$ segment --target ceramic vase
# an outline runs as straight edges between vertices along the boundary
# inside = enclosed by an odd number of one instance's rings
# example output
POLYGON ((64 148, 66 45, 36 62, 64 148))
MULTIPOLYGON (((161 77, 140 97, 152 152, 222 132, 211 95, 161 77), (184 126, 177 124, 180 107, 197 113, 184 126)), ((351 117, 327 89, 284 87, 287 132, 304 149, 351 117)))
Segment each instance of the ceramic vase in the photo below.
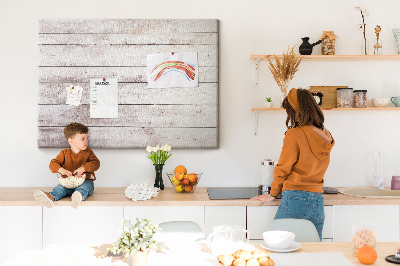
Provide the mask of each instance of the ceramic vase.
POLYGON ((156 175, 155 180, 154 187, 160 188, 162 191, 164 188, 164 186, 162 176, 163 164, 154 164, 155 168, 156 175))
POLYGON ((273 104, 273 102, 271 102, 265 101, 265 107, 268 108, 272 108, 273 104))
POLYGON ((394 28, 396 29, 392 29, 392 31, 395 37, 397 44, 398 50, 398 54, 400 54, 400 28, 394 28))
POLYGON ((149 251, 143 251, 145 252, 141 252, 131 253, 130 257, 131 261, 131 266, 147 266, 148 262, 149 251))

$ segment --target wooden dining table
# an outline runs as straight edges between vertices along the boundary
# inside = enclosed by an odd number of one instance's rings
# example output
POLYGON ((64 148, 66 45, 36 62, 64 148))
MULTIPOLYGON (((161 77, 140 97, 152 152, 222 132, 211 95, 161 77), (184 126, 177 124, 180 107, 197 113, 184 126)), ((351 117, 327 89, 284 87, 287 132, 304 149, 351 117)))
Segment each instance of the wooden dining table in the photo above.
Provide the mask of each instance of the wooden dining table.
MULTIPOLYGON (((111 244, 91 245, 69 245, 49 245, 43 250, 38 250, 34 252, 24 251, 5 262, 5 266, 28 265, 32 266, 41 265, 56 265, 81 266, 93 265, 122 266, 131 264, 126 263, 128 259, 127 256, 121 259, 111 258, 107 257, 108 250, 113 246, 111 244)), ((365 265, 358 261, 357 257, 353 255, 352 246, 352 242, 325 242, 309 243, 301 243, 301 248, 292 253, 300 252, 309 253, 342 253, 353 265, 365 265)), ((396 249, 400 246, 400 242, 378 242, 376 248, 378 255, 378 260, 372 265, 379 266, 397 265, 385 261, 385 257, 389 255, 394 255, 396 249)), ((210 250, 204 242, 201 246, 201 253, 212 257, 210 250)), ((251 243, 256 249, 265 250, 260 246, 261 242, 251 243)), ((208 265, 220 265, 214 257, 208 265)), ((166 260, 164 265, 178 265, 174 263, 170 264, 166 260)), ((275 252, 267 251, 270 255, 275 252)), ((188 265, 180 263, 179 265, 188 265)))

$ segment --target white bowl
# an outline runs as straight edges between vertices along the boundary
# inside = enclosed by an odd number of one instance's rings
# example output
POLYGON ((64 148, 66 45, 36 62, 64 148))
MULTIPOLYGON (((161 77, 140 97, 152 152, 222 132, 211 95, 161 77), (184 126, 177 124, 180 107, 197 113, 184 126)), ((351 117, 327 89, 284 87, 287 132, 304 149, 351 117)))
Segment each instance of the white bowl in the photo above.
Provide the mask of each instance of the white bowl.
POLYGON ((390 98, 373 98, 372 101, 373 106, 376 107, 387 107, 390 103, 390 98))
POLYGON ((58 182, 64 187, 66 188, 73 189, 78 187, 83 184, 86 178, 86 176, 84 173, 79 179, 79 177, 75 175, 76 176, 67 177, 63 177, 59 174, 57 174, 58 178, 58 182))
POLYGON ((292 245, 295 238, 295 234, 291 232, 285 231, 281 231, 275 230, 277 231, 268 231, 263 233, 263 238, 266 243, 270 248, 280 250, 284 250, 288 248, 292 245))

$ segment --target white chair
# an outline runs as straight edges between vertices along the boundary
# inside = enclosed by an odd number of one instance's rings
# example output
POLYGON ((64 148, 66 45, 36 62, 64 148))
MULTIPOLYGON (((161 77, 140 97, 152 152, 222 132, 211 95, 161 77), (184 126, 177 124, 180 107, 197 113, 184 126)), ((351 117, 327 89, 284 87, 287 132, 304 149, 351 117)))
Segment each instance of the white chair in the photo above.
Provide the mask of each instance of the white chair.
POLYGON ((157 239, 162 242, 166 243, 167 247, 172 250, 175 249, 180 249, 184 247, 188 248, 194 244, 205 240, 205 236, 202 231, 200 227, 197 223, 190 221, 171 221, 169 222, 163 222, 159 224, 159 228, 161 228, 161 231, 157 233, 157 239))
POLYGON ((268 229, 269 231, 274 230, 279 230, 293 232, 296 236, 294 241, 301 242, 319 242, 321 241, 318 234, 317 230, 312 222, 302 219, 295 219, 286 218, 282 219, 277 219, 272 222, 268 229))

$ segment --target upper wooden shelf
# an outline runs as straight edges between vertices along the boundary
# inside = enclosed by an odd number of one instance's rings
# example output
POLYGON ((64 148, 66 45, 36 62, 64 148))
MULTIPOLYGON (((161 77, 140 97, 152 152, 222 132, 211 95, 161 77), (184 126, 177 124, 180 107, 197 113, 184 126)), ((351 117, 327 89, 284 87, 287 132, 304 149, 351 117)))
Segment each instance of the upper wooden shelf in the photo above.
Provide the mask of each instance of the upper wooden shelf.
MULTIPOLYGON (((305 55, 303 59, 301 60, 308 61, 395 61, 400 60, 400 54, 398 55, 305 55)), ((274 55, 251 55, 251 60, 256 60, 257 58, 264 59, 268 58, 269 57, 270 59, 274 59, 274 55)), ((284 55, 276 55, 278 59, 282 59, 284 55)), ((296 56, 300 56, 302 55, 298 55, 296 56)))
MULTIPOLYGON (((384 108, 380 107, 368 107, 366 108, 321 108, 322 110, 337 111, 357 111, 374 110, 400 110, 400 107, 388 107, 384 108)), ((282 111, 285 109, 281 108, 253 108, 250 110, 255 111, 282 111)))

